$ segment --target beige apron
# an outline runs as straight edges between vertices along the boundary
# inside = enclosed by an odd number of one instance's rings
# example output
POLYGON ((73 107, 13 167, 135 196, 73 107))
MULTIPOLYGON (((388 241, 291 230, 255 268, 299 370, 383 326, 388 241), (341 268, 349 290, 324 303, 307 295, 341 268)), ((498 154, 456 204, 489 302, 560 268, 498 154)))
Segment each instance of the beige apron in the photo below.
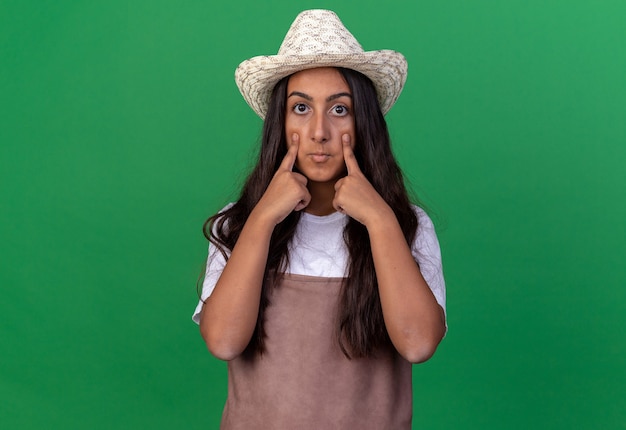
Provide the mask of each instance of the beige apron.
POLYGON ((265 329, 267 334, 265 353, 250 360, 238 358, 228 362, 229 375, 228 396, 222 418, 221 430, 298 430, 359 429, 394 430, 411 428, 412 404, 411 365, 392 349, 379 352, 376 358, 348 360, 340 350, 335 337, 335 319, 342 278, 324 278, 296 275, 285 275, 273 293, 266 311, 265 329))

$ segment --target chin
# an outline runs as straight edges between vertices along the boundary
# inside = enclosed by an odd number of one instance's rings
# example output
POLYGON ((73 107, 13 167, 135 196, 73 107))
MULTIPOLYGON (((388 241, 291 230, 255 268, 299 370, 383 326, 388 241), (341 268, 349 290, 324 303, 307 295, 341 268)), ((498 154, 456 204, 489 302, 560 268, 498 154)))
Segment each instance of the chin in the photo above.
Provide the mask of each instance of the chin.
POLYGON ((308 181, 318 183, 334 183, 335 182, 346 174, 345 170, 341 169, 321 168, 314 166, 299 166, 298 171, 306 177, 308 181))
POLYGON ((330 183, 334 185, 334 183, 342 177, 341 175, 313 175, 309 176, 305 175, 306 176, 308 181, 310 182, 317 183, 330 183))

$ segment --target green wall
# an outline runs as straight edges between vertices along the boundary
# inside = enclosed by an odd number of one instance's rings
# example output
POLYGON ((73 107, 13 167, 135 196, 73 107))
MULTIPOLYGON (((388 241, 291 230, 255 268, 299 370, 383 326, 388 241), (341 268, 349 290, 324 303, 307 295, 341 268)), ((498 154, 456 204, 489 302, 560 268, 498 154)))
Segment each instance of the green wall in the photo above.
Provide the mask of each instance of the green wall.
POLYGON ((626 337, 626 264, 626 4, 623 0, 437 1, 306 1, 230 2, 142 0, 74 1, 0 0, 0 427, 4 429, 126 429, 217 428, 225 393, 226 366, 209 355, 190 316, 196 303, 195 283, 207 250, 200 229, 205 218, 232 198, 255 151, 261 123, 240 96, 232 78, 237 63, 252 56, 275 53, 291 21, 300 10, 313 7, 334 8, 367 50, 390 48, 403 52, 409 60, 409 78, 403 94, 388 116, 396 152, 417 193, 432 211, 442 245, 448 288, 449 333, 432 360, 415 368, 415 428, 468 429, 626 429, 626 337))

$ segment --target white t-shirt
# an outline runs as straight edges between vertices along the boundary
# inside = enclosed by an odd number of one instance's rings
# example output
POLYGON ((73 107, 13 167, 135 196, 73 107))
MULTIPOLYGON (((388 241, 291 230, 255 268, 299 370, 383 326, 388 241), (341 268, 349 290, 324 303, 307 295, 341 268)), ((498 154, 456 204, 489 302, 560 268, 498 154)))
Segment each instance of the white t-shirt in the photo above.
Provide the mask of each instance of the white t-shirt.
MULTIPOLYGON (((320 277, 346 277, 348 252, 343 239, 343 230, 348 220, 348 216, 338 212, 325 216, 316 216, 303 212, 290 245, 290 265, 286 269, 286 273, 320 277)), ((419 207, 413 206, 418 218, 418 228, 415 240, 411 247, 413 256, 418 263, 421 273, 434 295, 438 303, 445 311, 446 307, 445 280, 444 281, 440 248, 433 223, 426 213, 419 207)), ((225 259, 215 246, 210 246, 205 277, 201 296, 192 318, 198 324, 200 320, 200 314, 204 300, 210 296, 226 263, 225 259)))

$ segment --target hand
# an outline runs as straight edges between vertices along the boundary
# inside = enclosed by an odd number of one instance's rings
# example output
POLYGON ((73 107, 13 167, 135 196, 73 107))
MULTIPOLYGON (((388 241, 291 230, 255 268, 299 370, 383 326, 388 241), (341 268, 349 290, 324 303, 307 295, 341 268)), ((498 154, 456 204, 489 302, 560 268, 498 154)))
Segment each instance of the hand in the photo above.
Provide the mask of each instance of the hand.
POLYGON ((298 211, 307 207, 311 199, 311 196, 306 186, 308 181, 305 176, 292 170, 297 157, 299 145, 299 137, 295 132, 292 136, 291 143, 285 156, 268 187, 253 212, 261 213, 267 216, 275 225, 284 220, 293 210, 298 211))
POLYGON ((351 146, 351 136, 345 133, 342 138, 344 160, 347 168, 347 175, 336 182, 335 187, 335 196, 333 200, 333 207, 338 211, 346 214, 367 226, 369 222, 373 222, 377 215, 394 213, 391 209, 380 195, 374 188, 361 171, 351 146))

